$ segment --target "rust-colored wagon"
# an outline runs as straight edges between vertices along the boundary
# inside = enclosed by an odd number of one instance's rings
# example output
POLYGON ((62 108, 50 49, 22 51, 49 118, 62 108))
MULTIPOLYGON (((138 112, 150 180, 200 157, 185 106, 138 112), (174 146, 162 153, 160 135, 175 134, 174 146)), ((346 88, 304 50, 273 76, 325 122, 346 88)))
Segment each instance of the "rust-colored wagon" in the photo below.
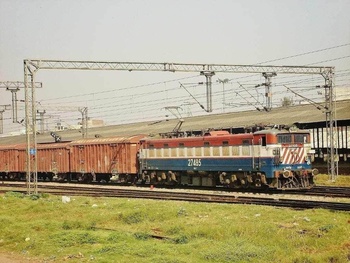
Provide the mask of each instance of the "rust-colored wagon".
POLYGON ((50 180, 54 179, 58 180, 66 178, 70 171, 69 152, 69 142, 62 143, 53 143, 37 144, 37 151, 36 155, 37 161, 37 167, 38 177, 44 180, 48 179, 50 180))
POLYGON ((133 181, 138 172, 138 154, 140 146, 140 140, 145 136, 141 135, 135 135, 137 136, 106 138, 84 139, 75 141, 70 144, 70 163, 71 179, 85 182, 98 181, 107 181, 128 182, 133 181))
POLYGON ((25 145, 17 144, 14 144, 10 145, 0 145, 0 173, 2 177, 2 178, 13 179, 20 179, 21 173, 22 173, 26 170, 22 170, 20 166, 19 165, 19 149, 21 148, 25 149, 25 145))

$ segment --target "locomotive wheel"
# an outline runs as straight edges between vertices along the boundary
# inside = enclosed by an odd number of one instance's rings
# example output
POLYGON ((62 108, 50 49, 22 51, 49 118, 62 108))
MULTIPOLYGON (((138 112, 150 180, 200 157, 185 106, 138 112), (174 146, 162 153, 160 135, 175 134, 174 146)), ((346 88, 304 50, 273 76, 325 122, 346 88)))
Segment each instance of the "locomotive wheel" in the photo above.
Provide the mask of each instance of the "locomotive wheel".
POLYGON ((249 188, 250 184, 247 179, 247 178, 243 179, 240 179, 240 185, 241 183, 240 187, 245 189, 249 188))
POLYGON ((241 183, 237 180, 236 180, 229 185, 233 188, 240 188, 241 187, 241 183))

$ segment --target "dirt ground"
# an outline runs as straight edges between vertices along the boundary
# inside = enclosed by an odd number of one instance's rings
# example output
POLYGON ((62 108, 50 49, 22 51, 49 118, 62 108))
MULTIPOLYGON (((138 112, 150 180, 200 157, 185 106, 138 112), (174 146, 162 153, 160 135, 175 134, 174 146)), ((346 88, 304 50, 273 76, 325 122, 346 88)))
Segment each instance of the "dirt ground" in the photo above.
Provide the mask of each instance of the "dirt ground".
POLYGON ((26 263, 30 262, 31 263, 35 262, 35 260, 27 259, 18 255, 7 253, 0 253, 0 262, 3 263, 26 263))

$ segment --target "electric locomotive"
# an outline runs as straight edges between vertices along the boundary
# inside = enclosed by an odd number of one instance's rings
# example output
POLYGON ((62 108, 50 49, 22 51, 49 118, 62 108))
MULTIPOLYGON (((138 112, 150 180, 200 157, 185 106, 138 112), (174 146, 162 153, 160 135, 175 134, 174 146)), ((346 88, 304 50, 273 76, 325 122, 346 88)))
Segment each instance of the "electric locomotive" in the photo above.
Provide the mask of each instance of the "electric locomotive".
POLYGON ((231 134, 226 131, 215 131, 209 132, 203 136, 154 139, 142 139, 139 156, 140 170, 140 180, 154 184, 178 184, 200 186, 251 187, 267 187, 283 189, 294 189, 311 188, 313 184, 313 176, 319 172, 311 167, 311 159, 313 155, 310 142, 310 135, 308 131, 271 129, 258 131, 253 133, 231 134))

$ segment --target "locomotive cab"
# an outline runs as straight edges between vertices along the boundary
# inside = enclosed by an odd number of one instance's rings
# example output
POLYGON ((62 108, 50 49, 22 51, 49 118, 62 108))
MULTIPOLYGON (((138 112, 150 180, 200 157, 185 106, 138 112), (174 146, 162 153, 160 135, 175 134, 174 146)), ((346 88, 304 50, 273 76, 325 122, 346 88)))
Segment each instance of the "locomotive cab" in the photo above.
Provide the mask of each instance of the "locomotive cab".
POLYGON ((311 164, 312 154, 314 153, 311 149, 310 136, 309 132, 300 130, 296 131, 290 130, 281 130, 273 129, 254 133, 254 142, 260 145, 260 151, 258 159, 259 161, 255 164, 256 168, 263 171, 266 175, 271 186, 283 189, 294 188, 309 188, 313 186, 313 176, 319 173, 316 169, 312 169, 311 164))

